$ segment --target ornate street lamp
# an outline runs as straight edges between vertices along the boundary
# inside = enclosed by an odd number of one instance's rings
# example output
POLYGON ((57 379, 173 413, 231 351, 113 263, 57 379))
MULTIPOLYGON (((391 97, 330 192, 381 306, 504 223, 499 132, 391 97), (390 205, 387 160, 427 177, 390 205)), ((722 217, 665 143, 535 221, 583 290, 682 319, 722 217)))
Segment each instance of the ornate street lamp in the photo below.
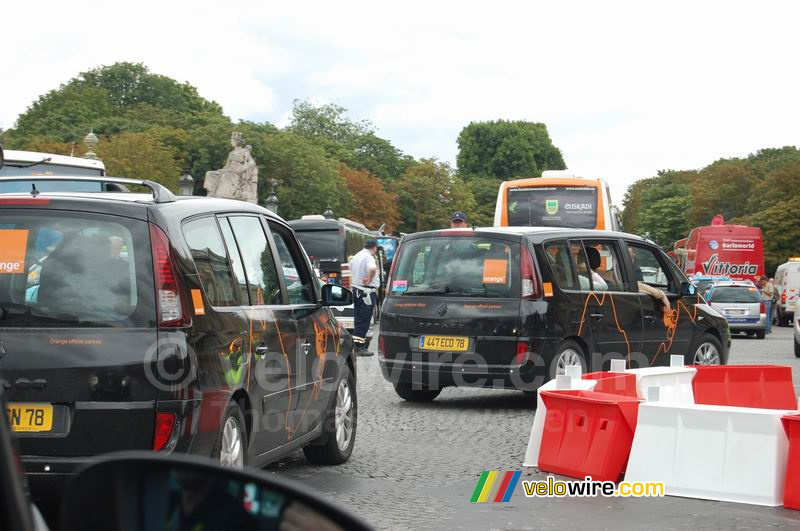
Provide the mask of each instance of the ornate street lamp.
POLYGON ((323 216, 327 219, 336 219, 335 213, 333 211, 330 205, 328 205, 326 210, 323 214, 323 216))
POLYGON ((271 186, 271 192, 265 201, 265 207, 269 210, 276 214, 278 213, 278 200, 275 189, 278 183, 278 181, 273 178, 267 181, 271 186))
POLYGON ((88 133, 84 139, 84 143, 87 145, 88 151, 84 154, 83 158, 90 159, 96 159, 99 157, 93 152, 94 148, 99 141, 98 137, 93 133, 92 129, 89 134, 88 133))
POLYGON ((189 196, 193 195, 194 187, 194 179, 188 172, 180 178, 179 183, 179 194, 182 196, 189 196))

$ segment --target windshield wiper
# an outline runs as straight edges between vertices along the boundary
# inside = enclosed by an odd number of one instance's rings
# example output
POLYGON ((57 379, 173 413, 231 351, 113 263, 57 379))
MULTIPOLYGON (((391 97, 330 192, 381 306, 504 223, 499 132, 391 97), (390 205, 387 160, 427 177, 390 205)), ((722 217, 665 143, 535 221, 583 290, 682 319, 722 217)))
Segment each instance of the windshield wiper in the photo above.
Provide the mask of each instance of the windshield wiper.
POLYGON ((46 157, 41 160, 26 164, 19 164, 12 162, 6 161, 4 165, 7 166, 11 166, 21 168, 27 168, 44 163, 49 162, 53 159, 50 157, 46 157))
POLYGON ((450 292, 450 288, 447 286, 443 286, 445 287, 434 289, 430 289, 408 290, 404 294, 413 295, 432 295, 445 294, 450 292))

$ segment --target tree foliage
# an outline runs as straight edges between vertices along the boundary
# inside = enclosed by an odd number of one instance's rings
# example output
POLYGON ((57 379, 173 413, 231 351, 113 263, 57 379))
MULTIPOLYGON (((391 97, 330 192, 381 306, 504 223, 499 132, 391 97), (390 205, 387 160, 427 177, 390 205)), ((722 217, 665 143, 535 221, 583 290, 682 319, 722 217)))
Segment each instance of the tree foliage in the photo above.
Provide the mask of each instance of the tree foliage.
POLYGON ((172 150, 157 140, 144 133, 122 133, 113 137, 97 146, 97 154, 104 162, 107 172, 111 175, 120 175, 135 179, 146 179, 158 182, 166 186, 172 190, 177 192, 182 165, 172 150))
POLYGON ((454 173, 450 166, 435 159, 424 159, 409 168, 398 183, 399 204, 404 223, 401 230, 413 232, 445 227, 449 227, 449 216, 456 210, 471 212, 475 207, 475 201, 471 191, 464 181, 454 173))
POLYGON ((346 183, 348 189, 352 196, 352 206, 347 214, 348 218, 358 220, 369 227, 377 228, 385 224, 384 230, 387 234, 396 230, 400 223, 400 213, 396 203, 398 196, 387 192, 381 180, 365 170, 357 170, 350 168, 345 164, 340 165, 340 174, 346 183))

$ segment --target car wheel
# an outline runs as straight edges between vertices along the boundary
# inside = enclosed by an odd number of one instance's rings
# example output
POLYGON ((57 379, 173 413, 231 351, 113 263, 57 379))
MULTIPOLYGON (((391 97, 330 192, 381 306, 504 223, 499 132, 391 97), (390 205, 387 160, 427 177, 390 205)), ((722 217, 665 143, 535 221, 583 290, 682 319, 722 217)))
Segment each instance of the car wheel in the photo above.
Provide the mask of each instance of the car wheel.
POLYGON ((322 435, 314 442, 302 449, 308 461, 317 465, 338 465, 346 462, 352 453, 355 443, 357 423, 357 396, 355 383, 348 366, 344 365, 341 369, 341 375, 324 421, 322 435))
POLYGON ((212 457, 219 460, 221 466, 242 469, 247 462, 247 436, 244 418, 240 406, 235 402, 231 402, 227 405, 216 441, 212 448, 212 457))
POLYGON ((405 382, 395 383, 394 387, 397 394, 406 401, 415 402, 429 402, 434 400, 441 393, 441 389, 414 389, 412 383, 405 382))
POLYGON ((778 326, 783 327, 785 327, 789 325, 789 321, 787 316, 783 313, 782 309, 779 306, 778 311, 778 326))
POLYGON ((553 360, 550 370, 550 378, 554 380, 556 376, 566 374, 566 367, 572 365, 581 365, 583 374, 587 370, 586 357, 582 347, 576 341, 570 340, 566 340, 560 346, 553 360))
POLYGON ((759 330, 761 331, 756 331, 755 335, 757 339, 765 339, 765 331, 763 330, 759 330))
POLYGON ((699 343, 693 350, 693 365, 719 365, 723 364, 722 354, 723 350, 722 346, 717 338, 710 334, 704 334, 699 343))
POLYGON ((794 343, 794 353, 797 358, 800 358, 800 342, 799 344, 797 338, 795 338, 794 343))

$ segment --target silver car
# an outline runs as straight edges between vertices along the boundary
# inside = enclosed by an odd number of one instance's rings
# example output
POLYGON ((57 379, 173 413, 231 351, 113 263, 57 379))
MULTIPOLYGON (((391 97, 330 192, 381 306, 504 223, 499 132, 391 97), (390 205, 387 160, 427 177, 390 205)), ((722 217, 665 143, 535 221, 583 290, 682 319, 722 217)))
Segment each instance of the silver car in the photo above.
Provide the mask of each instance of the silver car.
POLYGON ((729 281, 725 282, 718 282, 712 285, 705 294, 705 298, 711 306, 727 319, 731 333, 744 332, 748 334, 753 334, 760 339, 765 338, 766 323, 765 306, 761 299, 760 291, 750 282, 729 281))

